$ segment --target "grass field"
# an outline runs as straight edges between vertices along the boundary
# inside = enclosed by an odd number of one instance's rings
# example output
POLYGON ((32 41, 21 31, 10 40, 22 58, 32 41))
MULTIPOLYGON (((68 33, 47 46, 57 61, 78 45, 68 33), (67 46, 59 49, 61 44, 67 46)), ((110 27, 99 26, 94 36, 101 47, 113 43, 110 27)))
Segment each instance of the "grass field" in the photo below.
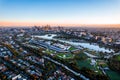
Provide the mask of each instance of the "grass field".
POLYGON ((87 59, 85 60, 81 60, 83 61, 78 60, 77 63, 77 64, 80 69, 84 67, 88 68, 94 71, 97 71, 97 74, 102 74, 102 73, 97 67, 99 66, 97 64, 94 66, 89 63, 91 63, 91 59, 87 59))
POLYGON ((51 50, 46 50, 45 53, 50 54, 52 54, 56 52, 52 50, 51 50))
POLYGON ((71 51, 77 49, 73 46, 72 46, 68 49, 71 51))
POLYGON ((118 61, 120 61, 120 55, 117 56, 118 61))
POLYGON ((61 53, 57 54, 58 57, 64 59, 69 59, 74 58, 74 55, 70 53, 61 53))
POLYGON ((109 76, 111 80, 120 80, 120 74, 114 71, 110 70, 109 70, 107 71, 106 72, 108 76, 109 76))
POLYGON ((68 53, 55 53, 55 51, 51 50, 45 50, 45 53, 50 54, 48 55, 55 54, 58 58, 67 59, 73 59, 74 58, 74 54, 68 53))
POLYGON ((87 67, 88 68, 93 69, 93 65, 92 67, 90 64, 91 61, 87 59, 85 60, 77 60, 77 64, 80 69, 83 67, 87 67))
POLYGON ((84 67, 88 68, 92 70, 97 71, 98 74, 101 74, 101 72, 98 68, 98 66, 97 61, 95 65, 96 66, 91 65, 91 59, 87 57, 88 56, 83 53, 80 53, 79 55, 82 59, 83 57, 85 58, 81 60, 77 60, 77 65, 80 69, 84 67))

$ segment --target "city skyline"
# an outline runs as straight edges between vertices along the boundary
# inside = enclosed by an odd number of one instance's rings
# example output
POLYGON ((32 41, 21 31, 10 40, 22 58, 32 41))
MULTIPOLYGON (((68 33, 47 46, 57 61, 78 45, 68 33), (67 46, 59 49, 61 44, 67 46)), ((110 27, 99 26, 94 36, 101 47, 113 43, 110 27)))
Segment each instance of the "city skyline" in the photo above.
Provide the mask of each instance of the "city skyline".
POLYGON ((1 0, 0 3, 0 26, 25 26, 44 25, 48 24, 54 26, 59 26, 57 25, 64 26, 72 26, 89 25, 104 25, 111 24, 113 25, 120 24, 120 10, 119 12, 120 6, 120 1, 118 0, 1 0))

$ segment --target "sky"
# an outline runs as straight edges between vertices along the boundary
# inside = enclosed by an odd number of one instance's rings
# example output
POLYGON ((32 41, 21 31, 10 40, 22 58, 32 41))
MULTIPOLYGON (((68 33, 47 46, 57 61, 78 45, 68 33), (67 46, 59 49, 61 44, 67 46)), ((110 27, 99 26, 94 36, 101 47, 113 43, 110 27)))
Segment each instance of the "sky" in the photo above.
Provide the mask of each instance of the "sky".
POLYGON ((65 25, 65 26, 69 25, 73 25, 90 24, 120 24, 120 0, 0 0, 0 25, 3 26, 20 26, 25 25, 29 26, 34 25, 44 25, 48 24, 53 25, 65 25))

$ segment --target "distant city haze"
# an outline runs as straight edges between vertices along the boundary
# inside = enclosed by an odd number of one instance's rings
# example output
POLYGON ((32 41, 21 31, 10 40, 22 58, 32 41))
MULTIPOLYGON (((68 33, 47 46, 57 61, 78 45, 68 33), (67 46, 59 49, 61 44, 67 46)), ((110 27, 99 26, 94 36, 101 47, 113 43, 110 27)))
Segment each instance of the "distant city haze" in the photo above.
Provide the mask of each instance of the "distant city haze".
POLYGON ((7 26, 41 26, 49 24, 49 25, 54 26, 81 26, 104 27, 120 27, 120 0, 0 0, 0 26, 4 27, 7 26))

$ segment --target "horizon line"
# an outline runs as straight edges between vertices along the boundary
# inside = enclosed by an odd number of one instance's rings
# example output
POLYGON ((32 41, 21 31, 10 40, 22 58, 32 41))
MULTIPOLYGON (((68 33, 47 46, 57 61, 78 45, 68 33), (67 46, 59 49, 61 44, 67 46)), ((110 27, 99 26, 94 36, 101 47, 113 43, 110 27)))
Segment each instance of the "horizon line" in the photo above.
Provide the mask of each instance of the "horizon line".
POLYGON ((82 26, 87 27, 120 27, 120 23, 111 23, 113 24, 109 23, 107 23, 105 24, 106 23, 101 24, 103 23, 98 24, 100 23, 93 23, 89 24, 85 23, 87 24, 79 23, 81 24, 75 23, 51 23, 47 22, 49 23, 45 23, 35 22, 37 23, 33 22, 32 23, 30 22, 2 22, 1 20, 0 25, 0 27, 22 27, 26 26, 27 27, 40 26, 44 26, 48 25, 56 27, 55 26, 69 27, 84 27, 82 26))

